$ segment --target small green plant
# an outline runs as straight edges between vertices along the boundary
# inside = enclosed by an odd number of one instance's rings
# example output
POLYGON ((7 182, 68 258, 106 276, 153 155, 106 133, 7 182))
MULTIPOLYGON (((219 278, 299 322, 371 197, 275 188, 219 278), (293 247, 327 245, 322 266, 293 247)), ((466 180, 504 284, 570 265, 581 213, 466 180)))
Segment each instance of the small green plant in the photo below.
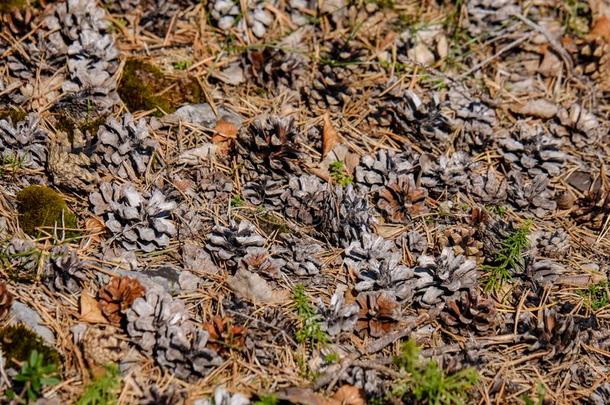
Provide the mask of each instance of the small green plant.
POLYGON ((190 61, 186 60, 180 60, 182 61, 178 61, 173 64, 174 68, 178 70, 186 70, 190 65, 190 61))
POLYGON ((585 35, 589 30, 591 15, 591 10, 587 2, 580 0, 566 0, 562 2, 563 14, 563 18, 562 22, 567 32, 579 36, 585 35))
POLYGON ((324 358, 325 363, 331 364, 339 361, 339 356, 337 353, 333 352, 332 353, 328 353, 324 358))
POLYGON ((445 374, 436 361, 422 361, 419 357, 420 350, 411 338, 402 344, 400 354, 394 358, 394 364, 401 372, 406 373, 406 377, 401 379, 393 385, 392 396, 406 400, 414 399, 432 405, 447 404, 464 404, 467 397, 467 392, 477 381, 478 375, 475 369, 467 368, 450 375, 445 374))
POLYGON ((253 403, 255 405, 277 405, 280 403, 279 399, 276 395, 272 394, 270 394, 266 395, 260 396, 258 400, 253 403))
POLYGON ((27 361, 32 352, 38 353, 46 359, 50 363, 54 363, 57 367, 60 363, 60 357, 57 351, 53 348, 49 346, 34 332, 22 324, 4 326, 0 331, 0 346, 5 356, 7 367, 16 368, 22 363, 27 361))
POLYGON ((505 283, 512 279, 512 272, 519 270, 522 265, 522 261, 526 250, 529 245, 529 241, 528 237, 532 223, 527 221, 524 225, 506 237, 499 251, 497 252, 492 264, 482 266, 482 268, 485 273, 485 282, 484 286, 487 291, 493 291, 499 289, 505 283))
POLYGON ((335 161, 330 164, 329 170, 330 168, 330 175, 333 180, 338 184, 343 187, 347 186, 353 182, 353 178, 348 173, 346 169, 345 164, 341 161, 335 161))
POLYGON ((531 398, 526 394, 520 398, 524 401, 525 405, 544 405, 544 402, 546 391, 545 387, 542 384, 538 383, 536 389, 537 400, 534 400, 531 398))
POLYGON ((35 350, 31 352, 28 360, 22 364, 20 372, 12 380, 17 383, 13 387, 20 392, 17 396, 16 391, 9 391, 8 396, 16 399, 18 403, 28 403, 33 402, 38 399, 44 386, 56 385, 61 381, 56 377, 57 367, 54 363, 45 363, 43 354, 40 354, 35 350))
POLYGON ((602 308, 606 307, 610 302, 610 290, 607 282, 602 282, 590 286, 585 290, 579 291, 579 295, 581 295, 585 300, 586 305, 594 312, 596 312, 602 308))
POLYGON ((115 364, 110 364, 105 367, 105 373, 97 377, 88 384, 83 394, 77 402, 76 405, 112 405, 117 403, 117 397, 120 386, 119 373, 119 367, 115 364))
POLYGON ((295 286, 293 293, 293 297, 296 307, 296 311, 301 323, 300 328, 296 333, 296 338, 297 342, 301 343, 309 341, 313 343, 324 344, 328 343, 330 341, 328 336, 321 328, 319 317, 311 304, 305 292, 305 288, 301 283, 295 286))
POLYGON ((240 207, 244 205, 244 201, 242 197, 240 195, 236 195, 232 197, 230 201, 230 206, 234 208, 236 208, 240 207))

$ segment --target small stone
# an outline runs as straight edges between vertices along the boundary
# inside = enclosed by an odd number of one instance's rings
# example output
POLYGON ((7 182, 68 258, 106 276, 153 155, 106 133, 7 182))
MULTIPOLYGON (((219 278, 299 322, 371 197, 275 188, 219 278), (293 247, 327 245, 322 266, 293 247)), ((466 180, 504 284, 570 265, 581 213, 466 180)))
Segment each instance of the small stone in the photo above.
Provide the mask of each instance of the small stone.
POLYGON ((409 58, 423 65, 430 65, 434 63, 435 59, 434 54, 423 44, 421 43, 416 46, 408 51, 407 54, 409 58))

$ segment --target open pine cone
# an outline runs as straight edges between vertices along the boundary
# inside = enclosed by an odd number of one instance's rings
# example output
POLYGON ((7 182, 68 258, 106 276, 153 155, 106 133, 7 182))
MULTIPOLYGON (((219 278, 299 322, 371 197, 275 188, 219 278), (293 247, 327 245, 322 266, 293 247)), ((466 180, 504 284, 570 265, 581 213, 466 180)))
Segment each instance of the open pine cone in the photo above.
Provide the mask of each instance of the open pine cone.
POLYGON ((99 292, 99 307, 106 318, 113 324, 119 326, 124 316, 125 311, 130 308, 134 301, 138 298, 144 296, 145 290, 143 286, 136 279, 125 276, 120 277, 114 276, 108 284, 101 288, 99 292))
POLYGON ((451 332, 457 334, 464 333, 465 330, 472 331, 479 334, 491 333, 498 320, 496 307, 491 299, 485 298, 472 289, 467 291, 462 291, 456 296, 448 300, 445 308, 440 316, 443 323, 451 332))
POLYGON ((356 301, 360 308, 356 325, 356 330, 359 334, 364 335, 368 334, 372 337, 380 337, 394 330, 398 327, 398 322, 401 318, 400 306, 392 294, 384 291, 361 293, 357 296, 356 301))
POLYGON ((209 332, 209 339, 208 346, 220 354, 231 349, 238 349, 244 346, 247 332, 246 327, 234 325, 231 318, 223 318, 219 315, 216 315, 211 322, 204 323, 204 328, 209 332))
POLYGON ((407 223, 413 217, 427 212, 425 201, 428 193, 426 189, 416 186, 415 182, 412 175, 403 175, 392 181, 385 187, 379 190, 378 195, 377 207, 383 212, 389 221, 397 223, 407 223))

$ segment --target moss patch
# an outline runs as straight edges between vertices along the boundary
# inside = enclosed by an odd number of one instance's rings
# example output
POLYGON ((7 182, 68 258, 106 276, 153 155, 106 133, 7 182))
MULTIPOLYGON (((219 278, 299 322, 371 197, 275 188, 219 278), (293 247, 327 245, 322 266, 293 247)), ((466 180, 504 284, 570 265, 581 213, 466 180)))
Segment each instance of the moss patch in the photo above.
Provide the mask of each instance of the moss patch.
POLYGON ((4 0, 0 1, 0 13, 4 13, 13 11, 15 9, 23 9, 26 5, 26 1, 24 0, 4 0))
POLYGON ((15 124, 20 121, 24 120, 27 116, 27 114, 24 110, 16 108, 7 108, 5 109, 0 109, 0 120, 5 119, 11 119, 14 125, 15 124))
POLYGON ((76 217, 69 209, 66 203, 59 193, 45 186, 30 186, 21 190, 17 195, 17 204, 21 228, 26 233, 32 236, 36 236, 39 232, 37 228, 42 227, 51 227, 56 226, 61 227, 63 223, 65 228, 76 228, 77 224, 76 217))
POLYGON ((28 359, 30 354, 33 350, 37 350, 39 354, 43 354, 45 360, 49 363, 54 363, 59 369, 60 363, 60 357, 58 352, 53 348, 47 345, 39 336, 22 324, 10 325, 0 329, 0 345, 6 358, 7 366, 18 368, 18 364, 28 359))
POLYGON ((130 59, 125 64, 118 90, 119 95, 130 111, 151 110, 156 109, 159 116, 163 112, 170 113, 183 103, 198 103, 203 101, 201 88, 195 79, 186 75, 174 76, 165 74, 162 70, 151 64, 139 59, 130 59), (174 86, 171 90, 165 91, 169 86, 174 86))

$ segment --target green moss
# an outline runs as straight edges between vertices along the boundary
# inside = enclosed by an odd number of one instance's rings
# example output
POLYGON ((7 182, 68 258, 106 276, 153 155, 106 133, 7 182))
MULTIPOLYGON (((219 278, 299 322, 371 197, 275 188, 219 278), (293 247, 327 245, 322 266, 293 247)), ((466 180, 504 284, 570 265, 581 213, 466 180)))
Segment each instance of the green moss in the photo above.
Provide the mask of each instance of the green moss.
POLYGON ((201 88, 195 79, 187 75, 172 76, 166 74, 156 66, 139 59, 130 59, 125 64, 118 91, 121 98, 130 111, 151 110, 157 110, 157 114, 161 116, 162 112, 171 113, 180 105, 186 103, 198 103, 204 100, 201 88), (169 86, 175 86, 170 91, 164 92, 169 86))
POLYGON ((25 0, 4 0, 0 1, 0 13, 10 12, 15 9, 23 9, 27 4, 25 0))
POLYGON ((40 227, 53 227, 55 226, 72 229, 76 228, 77 224, 76 216, 69 209, 66 203, 59 193, 45 186, 30 186, 21 190, 17 195, 17 204, 21 228, 26 233, 32 236, 37 236, 40 227))
POLYGON ((8 119, 10 118, 13 123, 14 124, 25 119, 27 115, 27 114, 24 110, 17 108, 7 108, 5 109, 0 109, 0 120, 3 119, 8 119))
POLYGON ((59 368, 60 362, 60 357, 58 352, 53 348, 47 345, 39 336, 22 324, 10 325, 0 329, 0 345, 5 356, 7 366, 17 368, 20 363, 26 361, 29 357, 31 352, 35 350, 39 353, 43 355, 48 362, 54 364, 59 368))

